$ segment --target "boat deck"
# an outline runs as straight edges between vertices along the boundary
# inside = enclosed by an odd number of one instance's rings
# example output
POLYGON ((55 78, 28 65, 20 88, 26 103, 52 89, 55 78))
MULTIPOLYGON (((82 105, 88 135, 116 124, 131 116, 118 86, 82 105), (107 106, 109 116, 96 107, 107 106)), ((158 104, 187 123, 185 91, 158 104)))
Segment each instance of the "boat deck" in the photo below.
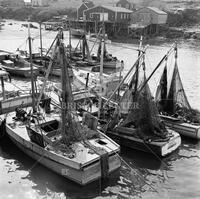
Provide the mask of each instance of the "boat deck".
MULTIPOLYGON (((75 155, 73 156, 72 156, 68 154, 64 151, 57 151, 51 146, 47 146, 45 149, 46 152, 51 152, 52 156, 53 154, 59 157, 57 159, 61 158, 60 162, 64 162, 67 159, 74 163, 70 166, 72 166, 77 168, 78 169, 93 162, 100 159, 99 154, 97 154, 96 149, 100 149, 100 148, 104 150, 109 154, 120 151, 119 150, 119 146, 109 139, 105 137, 101 134, 99 138, 94 139, 90 139, 89 138, 88 143, 82 142, 76 142, 70 146, 75 155)), ((15 136, 18 141, 23 143, 27 148, 31 147, 31 145, 36 145, 30 139, 26 126, 23 122, 14 120, 13 118, 15 117, 15 112, 11 112, 7 118, 4 114, 0 116, 0 117, 2 121, 5 116, 6 118, 6 122, 10 128, 11 129, 13 130, 16 135, 12 135, 10 136, 15 136)), ((59 120, 60 117, 59 114, 52 113, 45 116, 45 122, 46 123, 50 122, 53 120, 59 120)), ((42 124, 44 121, 42 120, 41 121, 42 124)), ((46 155, 49 156, 49 154, 46 155)))

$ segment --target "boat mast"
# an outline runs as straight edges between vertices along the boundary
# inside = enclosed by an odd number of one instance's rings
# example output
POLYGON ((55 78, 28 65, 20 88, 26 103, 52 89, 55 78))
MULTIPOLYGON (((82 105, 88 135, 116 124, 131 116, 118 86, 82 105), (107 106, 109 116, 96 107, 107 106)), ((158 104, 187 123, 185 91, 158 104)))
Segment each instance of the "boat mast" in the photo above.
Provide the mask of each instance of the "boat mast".
POLYGON ((125 76, 118 85, 115 89, 112 94, 106 101, 106 103, 104 103, 104 107, 108 104, 114 95, 122 85, 125 81, 127 78, 131 73, 138 63, 138 61, 142 58, 143 54, 143 52, 144 54, 149 46, 147 45, 144 49, 142 53, 141 55, 140 53, 140 55, 137 59, 134 64, 129 70, 125 76))
POLYGON ((146 80, 143 85, 138 92, 141 92, 146 85, 153 75, 161 65, 166 59, 168 56, 169 58, 169 55, 173 52, 174 48, 174 44, 173 44, 169 51, 166 53, 158 64, 150 75, 146 80))
POLYGON ((32 59, 32 52, 31 39, 30 26, 30 22, 28 25, 28 33, 29 49, 29 53, 30 61, 29 59, 30 63, 31 75, 31 83, 32 99, 32 103, 33 113, 37 112, 36 111, 35 102, 35 93, 34 78, 33 68, 32 59))
POLYGON ((174 46, 175 56, 175 67, 177 67, 177 62, 178 54, 177 43, 175 41, 175 48, 174 46))
POLYGON ((103 34, 103 37, 101 41, 101 53, 100 68, 100 73, 99 77, 100 81, 100 90, 99 105, 98 118, 100 119, 101 112, 102 106, 102 100, 103 86, 102 88, 103 80, 103 76, 102 78, 103 74, 103 69, 104 53, 104 47, 105 43, 104 45, 105 40, 104 42, 105 36, 105 29, 104 18, 104 14, 103 17, 103 26, 102 30, 103 34))
POLYGON ((69 18, 69 57, 71 61, 71 20, 69 18))
POLYGON ((43 59, 43 51, 42 48, 43 50, 42 41, 42 27, 41 29, 42 22, 39 23, 40 35, 40 49, 41 59, 43 59))
POLYGON ((67 90, 66 81, 66 64, 64 47, 62 41, 62 37, 63 33, 61 29, 58 36, 58 41, 60 57, 60 62, 62 74, 61 72, 61 84, 62 88, 61 101, 61 120, 62 118, 61 128, 63 137, 67 136, 66 135, 66 123, 65 125, 66 119, 67 102, 67 95, 66 88, 67 90))
MULTIPOLYGON (((134 91, 137 91, 138 84, 139 72, 140 59, 139 59, 136 66, 136 73, 135 86, 134 91)), ((138 52, 138 57, 140 57, 140 55, 142 52, 141 53, 142 48, 141 50, 142 46, 142 41, 143 37, 141 35, 140 40, 138 52)))
POLYGON ((3 74, 0 78, 1 78, 1 84, 2 90, 3 100, 7 99, 6 98, 5 91, 4 78, 4 77, 3 74))

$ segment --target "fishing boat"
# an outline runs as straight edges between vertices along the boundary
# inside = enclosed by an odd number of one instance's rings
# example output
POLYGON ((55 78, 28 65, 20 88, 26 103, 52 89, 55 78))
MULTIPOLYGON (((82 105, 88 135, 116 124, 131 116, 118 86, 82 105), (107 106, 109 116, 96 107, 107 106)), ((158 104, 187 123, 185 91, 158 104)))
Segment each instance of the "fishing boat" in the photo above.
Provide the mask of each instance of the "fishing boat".
POLYGON ((30 90, 25 91, 10 82, 10 78, 8 73, 6 71, 2 70, 0 70, 1 89, 0 92, 0 114, 5 114, 10 112, 13 111, 20 106, 20 107, 24 107, 32 104, 32 98, 30 92, 30 90))
POLYGON ((157 89, 155 98, 157 102, 161 118, 162 118, 167 126, 172 129, 180 133, 180 134, 191 138, 200 139, 200 112, 191 108, 190 104, 185 93, 185 92, 181 79, 178 68, 177 59, 177 44, 174 45, 174 50, 175 58, 174 67, 172 76, 171 81, 169 81, 167 69, 167 57, 166 59, 166 63, 157 89))
MULTIPOLYGON (((115 92, 119 89, 121 85, 128 77, 133 76, 129 80, 128 86, 124 93, 122 97, 119 101, 113 113, 109 113, 109 117, 106 118, 107 124, 103 126, 103 131, 109 136, 116 141, 121 145, 143 151, 156 154, 163 157, 169 154, 174 151, 179 147, 181 143, 181 139, 179 134, 172 130, 166 128, 164 124, 159 116, 157 108, 149 88, 148 83, 149 79, 150 78, 146 79, 144 58, 144 52, 147 50, 145 49, 139 52, 141 53, 133 66, 126 75, 122 81, 119 85, 114 91, 115 92), (133 68, 135 68, 134 74, 130 75, 133 73, 133 68)), ((109 103, 105 103, 104 106, 105 110, 109 103)), ((110 101, 111 97, 106 101, 110 103, 110 101)))
POLYGON ((120 146, 105 135, 96 129, 97 120, 89 114, 85 114, 81 123, 78 118, 74 109, 73 98, 68 71, 69 64, 66 55, 64 45, 60 36, 63 33, 59 32, 59 36, 56 43, 60 57, 60 63, 62 70, 62 79, 61 77, 62 87, 61 103, 60 107, 53 106, 50 102, 49 98, 42 98, 46 86, 46 82, 52 66, 52 62, 51 60, 47 70, 44 83, 40 92, 41 93, 36 101, 34 89, 34 80, 32 77, 32 97, 33 101, 32 106, 25 109, 20 108, 15 111, 5 115, 1 115, 0 118, 2 122, 1 127, 13 142, 25 153, 43 165, 62 176, 81 185, 85 185, 98 179, 108 177, 108 174, 120 167, 121 161, 118 154, 120 150, 120 146))
MULTIPOLYGON (((101 44, 103 39, 105 44, 106 43, 105 36, 104 37, 100 37, 98 41, 94 42, 94 43, 90 50, 89 47, 87 40, 86 35, 83 35, 79 41, 78 45, 79 43, 80 45, 82 41, 81 50, 82 54, 80 54, 77 56, 71 56, 71 59, 75 61, 77 67, 92 67, 93 72, 99 72, 100 68, 100 64, 101 48, 101 44), (95 45, 96 44, 100 45, 98 47, 97 53, 96 55, 92 54, 91 56, 91 52, 92 52, 95 45)), ((109 69, 113 70, 114 69, 120 69, 122 64, 121 63, 117 58, 118 57, 114 57, 110 54, 108 52, 106 48, 106 45, 104 45, 104 57, 103 68, 105 69, 109 69)), ((102 34, 105 35, 105 34, 106 33, 102 34)), ((76 48, 77 50, 77 47, 76 48)))
MULTIPOLYGON (((87 40, 91 42, 95 42, 96 43, 97 42, 98 43, 102 40, 100 39, 104 36, 102 34, 90 33, 86 35, 87 40)), ((105 34, 105 43, 110 44, 111 44, 111 40, 107 38, 109 37, 107 36, 109 35, 105 34)))
MULTIPOLYGON (((92 50, 94 46, 97 42, 99 44, 97 52, 97 55, 93 55, 91 56, 92 60, 97 61, 95 62, 100 62, 101 52, 101 51, 105 52, 103 53, 104 59, 103 64, 103 68, 108 69, 117 69, 121 68, 121 62, 116 58, 118 57, 113 57, 112 54, 109 54, 106 47, 106 37, 104 23, 103 26, 100 30, 98 34, 97 38, 93 45, 92 50), (102 42, 104 42, 104 49, 102 49, 102 42), (102 30, 102 35, 100 38, 101 32, 102 30)), ((97 72, 99 68, 100 71, 100 67, 98 65, 97 67, 93 67, 93 71, 97 72)))
MULTIPOLYGON (((99 74, 92 73, 92 72, 79 69, 73 69, 73 73, 74 75, 72 80, 71 78, 72 86, 72 91, 74 99, 75 106, 77 110, 79 115, 83 115, 83 112, 88 112, 92 114, 93 115, 97 116, 98 112, 98 100, 100 95, 102 95, 104 102, 106 98, 108 98, 113 92, 113 91, 117 86, 122 78, 114 75, 108 75, 104 74, 103 77, 103 88, 104 90, 102 94, 101 91, 99 81, 99 74)), ((51 91, 46 94, 51 97, 55 104, 59 105, 59 99, 61 95, 61 84, 59 83, 49 84, 47 91, 51 91)), ((116 98, 116 95, 115 97, 112 98, 116 98)))
MULTIPOLYGON (((121 62, 116 58, 118 57, 113 57, 111 53, 110 55, 107 50, 106 45, 104 45, 104 55, 103 55, 104 57, 103 68, 108 69, 120 69, 121 67, 121 62)), ((97 61, 95 62, 100 62, 101 51, 102 49, 101 47, 102 39, 100 39, 99 46, 98 45, 97 55, 91 55, 92 60, 97 61)), ((99 68, 99 66, 96 67, 99 68)))
MULTIPOLYGON (((17 54, 13 54, 8 52, 2 51, 0 51, 0 67, 4 69, 12 75, 15 76, 19 76, 28 78, 31 77, 31 73, 30 66, 29 68, 30 63, 21 57, 17 54)), ((39 74, 39 70, 38 67, 34 66, 33 67, 33 72, 36 76, 37 75, 39 74)))
POLYGON ((85 36, 85 31, 82 29, 78 29, 70 28, 71 35, 74 37, 81 38, 84 34, 85 36))

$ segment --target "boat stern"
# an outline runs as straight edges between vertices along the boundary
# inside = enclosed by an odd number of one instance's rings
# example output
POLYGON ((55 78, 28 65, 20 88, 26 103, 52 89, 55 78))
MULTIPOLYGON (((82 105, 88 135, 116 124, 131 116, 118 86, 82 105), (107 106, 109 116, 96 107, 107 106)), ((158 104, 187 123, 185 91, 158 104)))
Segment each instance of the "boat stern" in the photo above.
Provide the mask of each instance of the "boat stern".
POLYGON ((172 134, 168 142, 162 147, 161 152, 161 156, 163 156, 163 157, 171 153, 177 149, 181 144, 181 139, 180 134, 172 130, 169 130, 172 134))

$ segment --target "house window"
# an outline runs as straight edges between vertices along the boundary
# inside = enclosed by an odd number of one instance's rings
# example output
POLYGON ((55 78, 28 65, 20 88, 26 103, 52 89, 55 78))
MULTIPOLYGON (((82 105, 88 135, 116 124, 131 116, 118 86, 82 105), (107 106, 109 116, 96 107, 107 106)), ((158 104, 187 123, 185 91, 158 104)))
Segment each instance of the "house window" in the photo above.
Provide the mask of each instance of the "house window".
POLYGON ((123 19, 123 13, 121 13, 121 19, 123 19))
POLYGON ((93 18, 93 13, 90 13, 90 18, 93 18))

